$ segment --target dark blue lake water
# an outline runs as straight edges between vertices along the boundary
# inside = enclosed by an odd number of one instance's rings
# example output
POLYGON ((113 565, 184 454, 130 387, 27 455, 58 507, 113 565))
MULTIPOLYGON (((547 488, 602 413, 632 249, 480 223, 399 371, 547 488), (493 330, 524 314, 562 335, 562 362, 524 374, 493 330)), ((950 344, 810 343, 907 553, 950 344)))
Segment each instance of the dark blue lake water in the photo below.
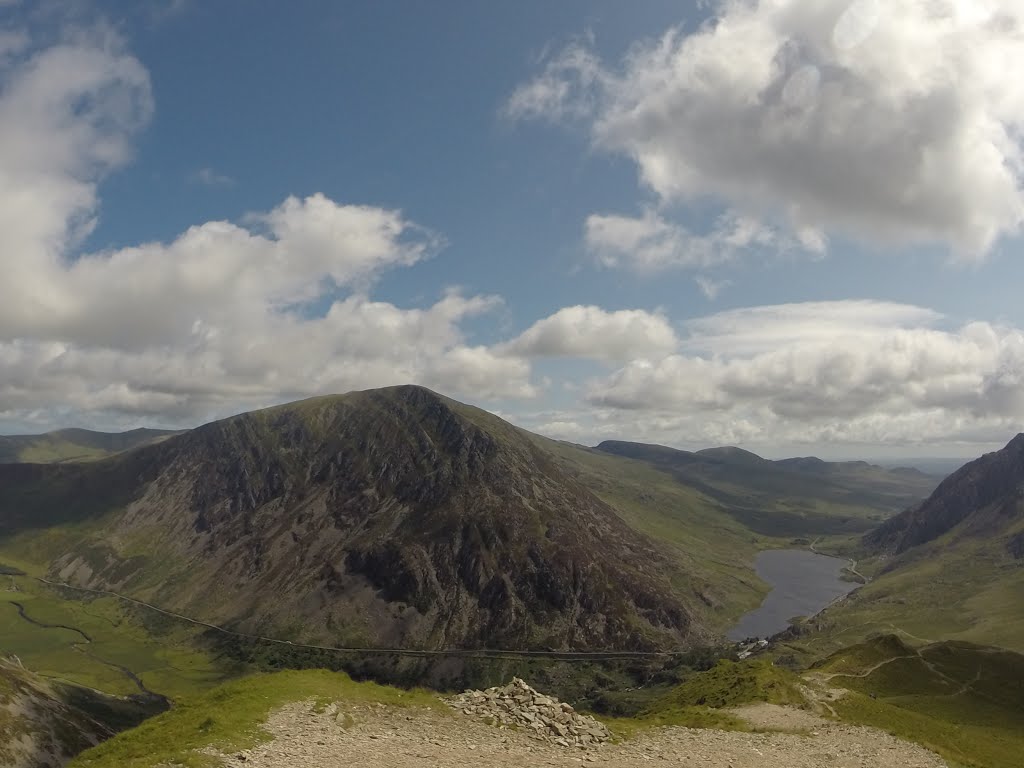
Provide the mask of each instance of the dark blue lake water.
POLYGON ((771 550, 758 553, 754 568, 758 575, 774 587, 759 607, 743 616, 735 627, 726 634, 730 640, 741 640, 748 637, 767 637, 788 628, 790 619, 796 616, 811 616, 826 606, 834 599, 850 592, 858 584, 840 580, 839 575, 847 564, 846 560, 817 554, 807 550, 771 550))

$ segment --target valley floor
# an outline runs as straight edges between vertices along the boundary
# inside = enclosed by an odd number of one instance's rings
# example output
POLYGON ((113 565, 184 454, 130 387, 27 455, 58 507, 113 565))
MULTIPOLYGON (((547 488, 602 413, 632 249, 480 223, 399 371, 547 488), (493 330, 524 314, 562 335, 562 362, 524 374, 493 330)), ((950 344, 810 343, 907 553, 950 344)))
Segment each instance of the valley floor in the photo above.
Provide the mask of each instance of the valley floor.
POLYGON ((500 729, 466 716, 419 707, 399 708, 376 704, 330 706, 320 711, 310 702, 288 704, 272 713, 265 726, 274 739, 243 752, 220 756, 228 767, 283 768, 290 766, 420 768, 463 766, 505 768, 524 765, 571 766, 594 763, 614 768, 652 763, 709 768, 764 768, 771 765, 792 768, 945 768, 946 763, 929 751, 874 729, 839 724, 815 716, 807 712, 763 704, 735 711, 757 729, 783 729, 794 732, 733 732, 675 727, 651 728, 622 743, 586 750, 559 747, 531 739, 524 731, 500 729))

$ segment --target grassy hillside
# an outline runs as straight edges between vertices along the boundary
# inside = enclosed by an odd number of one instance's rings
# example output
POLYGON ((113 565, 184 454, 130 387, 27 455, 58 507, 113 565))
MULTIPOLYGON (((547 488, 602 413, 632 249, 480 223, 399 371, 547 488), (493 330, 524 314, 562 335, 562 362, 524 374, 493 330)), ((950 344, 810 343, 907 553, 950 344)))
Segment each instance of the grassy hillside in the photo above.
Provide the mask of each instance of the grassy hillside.
POLYGON ((73 461, 93 461, 113 454, 158 441, 177 433, 173 431, 146 429, 137 429, 121 433, 109 433, 80 429, 66 429, 37 435, 0 436, 0 463, 57 463, 73 461))
POLYGON ((799 645, 817 654, 828 654, 845 645, 857 644, 874 632, 894 632, 915 645, 940 640, 964 640, 1024 652, 1024 510, 1024 503, 1014 488, 1009 499, 1001 497, 986 506, 973 506, 969 494, 960 506, 943 503, 960 520, 930 540, 910 547, 898 554, 871 549, 858 540, 830 540, 818 545, 824 552, 837 552, 858 559, 858 571, 872 577, 872 581, 814 618, 813 633, 800 639, 799 645))
POLYGON ((715 500, 680 482, 669 474, 644 462, 615 456, 593 449, 533 436, 534 440, 557 459, 565 471, 610 504, 629 525, 669 548, 691 573, 701 579, 695 590, 700 594, 707 621, 722 632, 740 616, 757 606, 769 588, 751 569, 758 550, 786 545, 787 539, 755 534, 726 512, 715 500))
POLYGON ((974 768, 1018 768, 1024 749, 1024 656, 1004 650, 961 642, 941 642, 914 649, 894 636, 884 636, 841 650, 814 667, 813 677, 835 687, 847 689, 849 693, 832 704, 841 718, 878 727, 927 746, 958 765, 974 768))
POLYGON ((770 461, 738 448, 715 448, 693 453, 660 446, 607 440, 598 447, 599 451, 641 461, 670 475, 679 483, 700 493, 743 526, 761 535, 787 537, 837 535, 866 531, 910 504, 918 502, 934 489, 939 479, 914 471, 894 471, 860 462, 830 463, 811 458, 770 461))

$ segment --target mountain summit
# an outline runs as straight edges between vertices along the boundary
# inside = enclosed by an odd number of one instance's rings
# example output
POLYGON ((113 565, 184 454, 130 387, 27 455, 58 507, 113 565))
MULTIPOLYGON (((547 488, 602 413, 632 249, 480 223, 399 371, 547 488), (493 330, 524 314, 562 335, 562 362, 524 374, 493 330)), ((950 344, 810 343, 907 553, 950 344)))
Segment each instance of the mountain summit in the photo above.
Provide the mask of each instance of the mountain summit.
POLYGON ((414 385, 314 399, 225 419, 123 455, 90 464, 43 467, 0 467, 0 507, 23 487, 44 481, 54 488, 38 520, 88 488, 101 496, 92 503, 92 534, 56 558, 51 573, 70 583, 121 590, 195 617, 247 631, 358 646, 562 648, 649 648, 683 644, 706 633, 695 616, 680 568, 651 541, 625 524, 615 510, 570 476, 528 434, 491 415, 414 385))

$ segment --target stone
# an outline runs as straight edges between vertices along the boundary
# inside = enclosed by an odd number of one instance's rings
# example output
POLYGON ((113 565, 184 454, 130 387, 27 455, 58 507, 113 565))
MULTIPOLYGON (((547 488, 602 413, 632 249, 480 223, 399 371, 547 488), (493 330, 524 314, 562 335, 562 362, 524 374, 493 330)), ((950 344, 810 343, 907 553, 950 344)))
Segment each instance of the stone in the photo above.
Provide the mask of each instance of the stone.
POLYGON ((448 705, 464 714, 479 717, 489 724, 522 728, 534 738, 564 747, 574 747, 585 750, 596 749, 611 739, 611 734, 604 725, 590 717, 578 714, 570 705, 538 692, 518 677, 505 686, 489 688, 485 691, 468 690, 447 700, 448 705))

